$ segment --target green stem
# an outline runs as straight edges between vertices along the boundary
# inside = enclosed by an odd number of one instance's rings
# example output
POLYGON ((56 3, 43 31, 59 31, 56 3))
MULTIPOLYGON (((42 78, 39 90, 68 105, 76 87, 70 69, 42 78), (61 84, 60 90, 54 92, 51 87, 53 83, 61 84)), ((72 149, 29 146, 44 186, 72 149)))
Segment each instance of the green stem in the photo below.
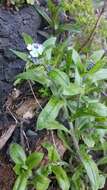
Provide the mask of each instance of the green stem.
POLYGON ((71 122, 69 123, 70 129, 70 134, 75 148, 80 161, 82 162, 83 160, 80 153, 80 149, 78 143, 75 133, 74 128, 72 123, 71 122))

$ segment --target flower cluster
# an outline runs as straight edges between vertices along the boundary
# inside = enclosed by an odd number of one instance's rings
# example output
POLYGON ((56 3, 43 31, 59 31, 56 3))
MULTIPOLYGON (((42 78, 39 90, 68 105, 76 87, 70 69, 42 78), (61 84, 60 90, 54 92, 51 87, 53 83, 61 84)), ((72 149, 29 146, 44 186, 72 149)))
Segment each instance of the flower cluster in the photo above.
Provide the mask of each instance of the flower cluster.
POLYGON ((29 44, 27 45, 27 49, 28 49, 32 58, 38 58, 41 54, 42 56, 42 54, 44 50, 44 48, 42 44, 36 43, 32 43, 34 44, 29 44))

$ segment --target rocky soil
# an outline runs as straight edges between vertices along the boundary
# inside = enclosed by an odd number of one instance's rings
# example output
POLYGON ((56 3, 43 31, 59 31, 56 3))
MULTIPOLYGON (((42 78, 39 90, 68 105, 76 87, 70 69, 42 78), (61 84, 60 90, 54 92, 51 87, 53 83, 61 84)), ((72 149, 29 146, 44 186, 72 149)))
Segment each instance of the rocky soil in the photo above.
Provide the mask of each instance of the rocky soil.
MULTIPOLYGON (((9 144, 13 141, 21 143, 19 138, 20 134, 20 130, 15 123, 14 119, 10 116, 12 115, 6 112, 6 102, 13 89, 13 82, 17 74, 23 71, 23 70, 25 63, 16 57, 9 49, 13 49, 21 51, 26 51, 26 48, 23 40, 22 35, 23 32, 27 33, 32 36, 32 38, 36 41, 41 42, 41 39, 42 40, 40 35, 38 35, 38 30, 41 26, 41 19, 37 12, 31 7, 29 6, 30 7, 25 7, 17 11, 10 10, 6 10, 2 7, 0 7, 0 147, 4 146, 4 148, 0 149, 0 189, 3 190, 11 190, 15 179, 13 169, 12 171, 11 163, 8 156, 8 150, 9 144), (6 141, 8 143, 5 143, 5 139, 6 141)), ((27 91, 27 90, 22 87, 23 91, 27 91)), ((32 126, 32 122, 28 125, 32 126)), ((31 100, 26 100, 30 102, 31 102, 32 98, 31 100)))
POLYGON ((38 40, 40 40, 40 38, 37 34, 37 32, 41 25, 41 19, 37 12, 32 9, 34 8, 30 7, 25 7, 20 10, 16 12, 17 11, 10 11, 5 10, 2 8, 0 8, 0 110, 3 110, 3 106, 7 96, 11 90, 12 88, 12 83, 15 78, 15 76, 23 70, 24 66, 24 65, 23 61, 19 60, 10 50, 10 48, 13 49, 21 51, 25 51, 25 46, 22 38, 22 34, 23 32, 27 33, 32 36, 35 41, 38 40))

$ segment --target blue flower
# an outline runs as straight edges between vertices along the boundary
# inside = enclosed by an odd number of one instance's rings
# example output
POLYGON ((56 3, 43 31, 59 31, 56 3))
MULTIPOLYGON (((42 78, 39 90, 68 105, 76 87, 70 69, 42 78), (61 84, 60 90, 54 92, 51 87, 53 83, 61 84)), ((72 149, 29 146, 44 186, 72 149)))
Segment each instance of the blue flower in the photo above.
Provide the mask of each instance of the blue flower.
POLYGON ((31 57, 36 58, 38 58, 41 54, 42 56, 42 54, 44 50, 44 48, 42 44, 36 43, 32 43, 34 44, 29 44, 27 45, 27 49, 28 49, 31 56, 31 57))

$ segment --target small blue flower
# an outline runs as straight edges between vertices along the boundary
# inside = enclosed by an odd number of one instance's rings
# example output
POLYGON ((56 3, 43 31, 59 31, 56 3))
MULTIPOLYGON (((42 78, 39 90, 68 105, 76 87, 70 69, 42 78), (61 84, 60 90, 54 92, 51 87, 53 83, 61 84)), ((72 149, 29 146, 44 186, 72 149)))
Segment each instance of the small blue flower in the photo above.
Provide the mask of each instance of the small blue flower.
POLYGON ((44 50, 44 48, 42 44, 36 43, 32 43, 34 44, 29 44, 27 45, 27 49, 28 49, 31 56, 31 57, 36 58, 38 58, 41 54, 42 56, 42 54, 44 50))

